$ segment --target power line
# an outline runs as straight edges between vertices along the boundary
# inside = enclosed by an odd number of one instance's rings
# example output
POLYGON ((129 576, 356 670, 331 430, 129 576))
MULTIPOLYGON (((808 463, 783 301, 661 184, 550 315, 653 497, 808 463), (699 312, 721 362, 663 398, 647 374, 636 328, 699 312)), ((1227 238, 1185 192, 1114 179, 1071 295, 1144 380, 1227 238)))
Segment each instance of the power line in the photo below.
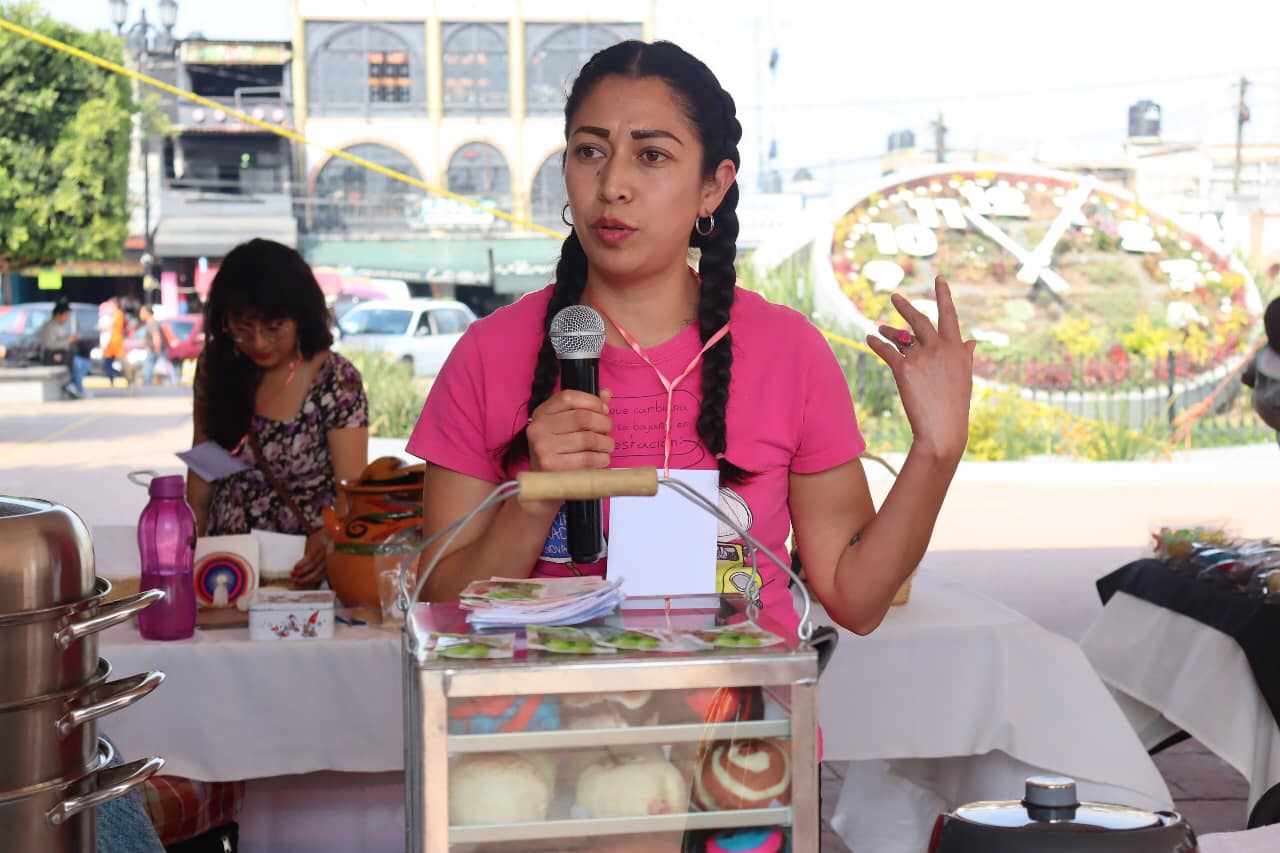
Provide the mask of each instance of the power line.
MULTIPOLYGON (((1077 84, 1064 86, 976 93, 915 95, 851 100, 831 100, 819 102, 780 103, 776 108, 785 110, 830 109, 859 106, 892 106, 917 103, 946 103, 956 101, 979 100, 1040 96, 1048 94, 1081 93, 1109 89, 1194 82, 1204 82, 1221 79, 1238 79, 1237 72, 1219 72, 1214 74, 1121 81, 1111 81, 1085 85, 1077 84)), ((1280 68, 1270 67, 1243 72, 1249 75, 1280 72, 1280 68)), ((764 108, 764 104, 751 104, 739 108, 740 112, 744 110, 757 111, 764 108)))

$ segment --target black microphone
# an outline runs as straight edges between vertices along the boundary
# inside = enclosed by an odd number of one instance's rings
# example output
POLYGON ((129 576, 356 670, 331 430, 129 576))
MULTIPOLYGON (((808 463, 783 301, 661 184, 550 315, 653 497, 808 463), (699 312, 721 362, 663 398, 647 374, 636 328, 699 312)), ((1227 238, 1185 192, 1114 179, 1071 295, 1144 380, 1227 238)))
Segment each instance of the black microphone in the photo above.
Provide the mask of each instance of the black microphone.
MULTIPOLYGON (((562 390, 574 390, 599 395, 599 358, 604 346, 605 334, 604 322, 599 313, 587 306, 571 305, 556 313, 551 323, 549 337, 559 361, 562 390)), ((606 550, 603 532, 603 515, 601 498, 589 500, 570 500, 565 502, 567 544, 571 560, 576 563, 587 564, 596 562, 605 556, 606 550)))

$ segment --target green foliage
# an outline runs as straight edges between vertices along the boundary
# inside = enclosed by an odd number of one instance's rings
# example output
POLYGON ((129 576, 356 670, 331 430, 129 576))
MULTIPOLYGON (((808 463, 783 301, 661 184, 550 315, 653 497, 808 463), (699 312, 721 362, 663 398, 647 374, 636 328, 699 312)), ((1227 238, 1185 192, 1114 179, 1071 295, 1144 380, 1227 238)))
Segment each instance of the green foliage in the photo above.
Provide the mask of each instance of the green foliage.
POLYGON ((343 352, 360 372, 363 378, 370 409, 370 434, 379 437, 408 437, 418 419, 430 387, 430 381, 414 376, 410 365, 403 361, 386 359, 381 352, 357 351, 343 352))
MULTIPOLYGON (((132 102, 127 79, 7 31, 0 31, 0 270, 71 260, 109 260, 119 258, 127 233, 127 184, 132 102)), ((32 2, 0 2, 0 16, 18 25, 115 62, 123 62, 120 39, 104 32, 85 32, 51 19, 32 2)))

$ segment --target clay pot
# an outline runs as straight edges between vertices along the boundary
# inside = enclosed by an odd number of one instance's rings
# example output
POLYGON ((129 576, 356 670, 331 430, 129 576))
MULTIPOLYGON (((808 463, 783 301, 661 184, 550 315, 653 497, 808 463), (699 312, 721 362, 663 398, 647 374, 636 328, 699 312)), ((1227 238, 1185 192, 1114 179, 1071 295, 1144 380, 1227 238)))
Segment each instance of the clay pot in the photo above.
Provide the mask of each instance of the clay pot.
POLYGON ((400 568, 421 540, 424 464, 409 465, 397 457, 382 457, 369 464, 357 481, 344 480, 338 484, 347 498, 348 512, 340 519, 330 507, 324 510, 325 524, 334 541, 334 549, 327 561, 329 582, 344 606, 370 605, 377 608, 380 604, 377 580, 380 571, 400 568))

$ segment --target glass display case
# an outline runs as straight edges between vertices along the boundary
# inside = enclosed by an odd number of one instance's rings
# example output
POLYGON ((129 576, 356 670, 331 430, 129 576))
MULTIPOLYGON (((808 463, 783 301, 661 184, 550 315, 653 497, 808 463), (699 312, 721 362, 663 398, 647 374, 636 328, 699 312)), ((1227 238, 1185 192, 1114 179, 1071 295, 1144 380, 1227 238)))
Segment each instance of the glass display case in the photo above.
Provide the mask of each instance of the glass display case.
MULTIPOLYGON (((747 827, 763 840, 758 849, 818 850, 817 652, 763 612, 753 613, 754 623, 783 639, 775 645, 715 645, 699 650, 662 651, 621 649, 599 654, 564 653, 528 648, 524 631, 518 629, 512 658, 469 660, 442 656, 415 639, 434 633, 472 634, 464 611, 453 605, 417 604, 404 633, 407 823, 407 848, 414 853, 486 850, 691 850, 717 850, 716 834, 739 829, 738 850, 747 827)), ((746 621, 745 598, 711 595, 672 611, 664 599, 629 599, 620 611, 592 625, 631 629, 707 628, 746 621)))

